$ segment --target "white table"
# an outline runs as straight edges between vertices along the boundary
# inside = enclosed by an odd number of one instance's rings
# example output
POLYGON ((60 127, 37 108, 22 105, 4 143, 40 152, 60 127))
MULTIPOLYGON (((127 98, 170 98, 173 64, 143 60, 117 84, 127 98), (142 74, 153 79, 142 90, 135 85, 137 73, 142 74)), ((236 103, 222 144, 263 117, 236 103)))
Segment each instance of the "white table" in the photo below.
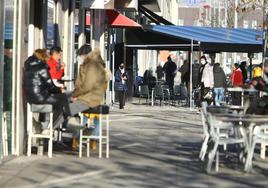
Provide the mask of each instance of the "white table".
POLYGON ((233 88, 227 88, 227 91, 230 92, 241 92, 241 105, 243 108, 244 104, 244 93, 246 92, 251 93, 255 93, 260 92, 254 88, 245 89, 240 87, 235 87, 233 88))

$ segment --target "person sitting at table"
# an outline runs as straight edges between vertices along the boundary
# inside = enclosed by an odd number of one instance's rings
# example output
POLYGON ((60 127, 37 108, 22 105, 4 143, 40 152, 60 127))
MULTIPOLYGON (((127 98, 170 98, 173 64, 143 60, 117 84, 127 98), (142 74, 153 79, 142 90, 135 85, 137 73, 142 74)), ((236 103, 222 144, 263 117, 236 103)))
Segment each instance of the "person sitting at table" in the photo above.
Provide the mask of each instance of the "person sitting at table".
POLYGON ((253 79, 252 84, 254 87, 256 89, 263 92, 263 96, 260 98, 255 99, 251 102, 249 107, 246 112, 248 114, 267 115, 268 113, 268 74, 268 61, 266 60, 264 64, 263 75, 263 77, 253 79))
POLYGON ((65 64, 60 62, 61 61, 62 53, 62 49, 59 47, 52 47, 50 50, 50 58, 47 62, 48 65, 50 69, 49 68, 49 72, 53 81, 53 82, 55 85, 63 90, 65 88, 63 83, 60 82, 60 81, 64 75, 64 72, 65 64))

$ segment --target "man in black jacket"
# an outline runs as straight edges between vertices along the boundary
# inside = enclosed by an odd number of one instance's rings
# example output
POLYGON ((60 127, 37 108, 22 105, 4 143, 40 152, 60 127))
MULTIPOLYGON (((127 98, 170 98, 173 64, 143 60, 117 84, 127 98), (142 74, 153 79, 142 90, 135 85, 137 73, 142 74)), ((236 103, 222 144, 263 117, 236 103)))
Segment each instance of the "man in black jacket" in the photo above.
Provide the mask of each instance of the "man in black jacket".
POLYGON ((164 65, 163 69, 165 73, 166 81, 169 87, 171 93, 173 93, 174 84, 174 80, 176 75, 177 67, 176 63, 172 61, 170 56, 168 56, 167 60, 168 60, 164 65))

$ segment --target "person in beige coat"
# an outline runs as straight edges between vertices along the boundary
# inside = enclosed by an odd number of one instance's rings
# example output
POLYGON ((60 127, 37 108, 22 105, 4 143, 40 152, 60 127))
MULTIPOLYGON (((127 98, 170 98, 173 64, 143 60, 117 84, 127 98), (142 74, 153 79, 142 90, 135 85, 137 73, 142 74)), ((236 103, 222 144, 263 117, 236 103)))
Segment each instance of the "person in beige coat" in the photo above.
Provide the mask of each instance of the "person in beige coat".
MULTIPOLYGON (((101 57, 99 50, 94 50, 87 55, 83 55, 83 63, 80 65, 77 79, 75 83, 75 88, 72 94, 73 100, 74 101, 70 106, 71 114, 76 114, 77 112, 81 112, 89 108, 93 108, 103 104, 103 100, 105 91, 106 91, 110 74, 108 70, 106 70, 104 61, 101 57)), ((91 131, 90 129, 88 134, 91 134, 95 136, 99 136, 99 119, 97 114, 94 118, 94 129, 91 131)), ((96 140, 90 140, 90 145, 91 149, 96 149, 96 140)), ((76 146, 76 141, 74 141, 72 145, 76 146)))
POLYGON ((104 61, 101 57, 100 52, 99 50, 95 50, 91 52, 90 52, 88 56, 85 57, 84 63, 80 66, 79 70, 79 74, 77 79, 75 83, 75 88, 72 94, 73 97, 76 98, 85 104, 92 108, 102 104, 103 102, 103 96, 107 88, 108 80, 108 76, 104 61))

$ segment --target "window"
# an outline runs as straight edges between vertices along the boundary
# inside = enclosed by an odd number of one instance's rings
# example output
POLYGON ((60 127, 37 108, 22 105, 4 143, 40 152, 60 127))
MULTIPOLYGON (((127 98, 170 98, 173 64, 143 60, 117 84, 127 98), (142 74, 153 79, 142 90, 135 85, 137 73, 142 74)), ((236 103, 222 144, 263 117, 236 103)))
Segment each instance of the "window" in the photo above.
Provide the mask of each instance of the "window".
POLYGON ((258 25, 257 20, 253 20, 252 23, 252 27, 253 29, 257 29, 258 25))
POLYGON ((184 24, 184 19, 179 19, 178 21, 178 25, 183 26, 184 24))
POLYGON ((249 21, 248 20, 244 20, 243 23, 243 28, 249 28, 249 21))

